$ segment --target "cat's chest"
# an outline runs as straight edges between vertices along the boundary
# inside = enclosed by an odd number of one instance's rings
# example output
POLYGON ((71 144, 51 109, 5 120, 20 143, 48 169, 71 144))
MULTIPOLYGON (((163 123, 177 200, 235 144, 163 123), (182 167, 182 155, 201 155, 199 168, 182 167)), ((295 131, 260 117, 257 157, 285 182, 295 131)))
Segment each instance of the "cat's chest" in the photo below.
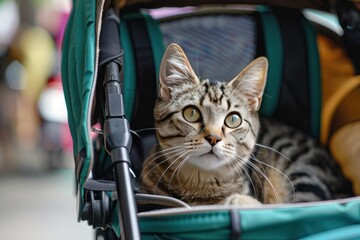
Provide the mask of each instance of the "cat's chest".
POLYGON ((171 189, 171 190, 176 196, 184 201, 194 205, 207 204, 217 204, 223 201, 227 197, 234 193, 244 194, 248 194, 248 188, 244 181, 240 178, 237 178, 225 181, 217 178, 210 178, 205 180, 204 179, 200 180, 200 179, 189 181, 181 181, 182 183, 179 182, 178 187, 171 189))

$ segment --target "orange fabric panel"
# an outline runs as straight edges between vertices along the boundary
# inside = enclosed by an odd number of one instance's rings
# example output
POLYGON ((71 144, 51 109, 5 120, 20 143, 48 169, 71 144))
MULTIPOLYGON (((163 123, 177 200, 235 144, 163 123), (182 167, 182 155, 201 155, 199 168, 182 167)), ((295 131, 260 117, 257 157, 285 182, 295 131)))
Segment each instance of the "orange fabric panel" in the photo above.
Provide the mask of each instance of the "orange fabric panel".
POLYGON ((348 58, 343 48, 329 38, 319 34, 317 39, 318 43, 318 47, 320 63, 321 67, 322 85, 322 99, 321 134, 321 142, 325 145, 327 145, 330 132, 331 123, 333 118, 333 115, 337 107, 343 96, 337 97, 339 99, 335 100, 334 99, 339 94, 338 90, 342 88, 346 82, 348 82, 354 76, 354 72, 353 67, 351 62, 348 58))
POLYGON ((353 187, 355 194, 360 195, 360 109, 360 76, 354 76, 354 72, 352 64, 342 47, 337 44, 326 36, 318 35, 318 44, 322 78, 322 101, 321 140, 324 145, 328 145, 331 153, 340 165, 345 176, 353 183, 353 187))

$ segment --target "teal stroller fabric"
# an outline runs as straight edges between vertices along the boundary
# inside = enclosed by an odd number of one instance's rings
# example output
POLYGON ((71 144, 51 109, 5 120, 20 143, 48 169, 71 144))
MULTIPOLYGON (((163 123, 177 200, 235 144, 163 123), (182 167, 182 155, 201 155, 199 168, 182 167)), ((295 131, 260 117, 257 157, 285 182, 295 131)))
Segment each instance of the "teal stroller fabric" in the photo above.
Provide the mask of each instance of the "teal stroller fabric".
POLYGON ((91 93, 96 75, 96 18, 95 1, 73 1, 73 9, 66 30, 63 44, 62 59, 62 76, 65 99, 67 103, 68 117, 69 125, 73 140, 73 149, 76 164, 75 169, 80 192, 82 190, 83 185, 88 175, 91 166, 91 141, 89 133, 90 131, 90 105, 91 93))
MULTIPOLYGON (((140 226, 143 239, 191 239, 195 240, 208 239, 267 239, 271 240, 276 239, 335 239, 339 240, 348 239, 360 239, 360 199, 334 203, 326 203, 310 205, 285 206, 269 206, 262 209, 223 209, 221 206, 204 208, 196 208, 191 210, 177 209, 139 214, 140 226)), ((120 231, 116 216, 113 222, 114 229, 119 233, 120 231)))
MULTIPOLYGON (((308 239, 360 239, 360 198, 354 198, 338 201, 312 204, 284 205, 270 205, 260 209, 234 208, 225 208, 221 206, 206 206, 189 209, 184 208, 168 209, 139 213, 138 217, 142 239, 308 239)), ((99 43, 98 44, 100 23, 104 1, 73 0, 73 9, 66 30, 63 44, 62 65, 62 75, 65 98, 67 104, 69 125, 73 139, 73 149, 78 190, 79 218, 84 205, 84 184, 90 177, 90 172, 93 167, 93 146, 91 138, 91 128, 92 106, 96 89, 99 43)), ((134 77, 132 71, 132 59, 124 55, 124 61, 126 72, 124 85, 125 91, 125 110, 130 118, 133 105, 133 94, 135 87, 130 81, 134 77)), ((111 226, 119 236, 121 232, 117 211, 119 206, 113 198, 115 207, 111 215, 111 226)), ((312 129, 315 136, 317 135, 319 121, 318 117, 319 103, 314 100, 315 108, 312 114, 314 119, 312 129)), ((122 38, 123 46, 129 48, 125 51, 131 52, 131 43, 125 34, 122 38)), ((155 65, 159 65, 163 48, 159 47, 155 55, 155 65)), ((314 99, 319 87, 315 85, 314 99)), ((156 39, 158 35, 154 34, 153 38, 156 39)), ((111 191, 107 195, 112 196, 111 191)), ((319 64, 314 61, 313 65, 319 64)))

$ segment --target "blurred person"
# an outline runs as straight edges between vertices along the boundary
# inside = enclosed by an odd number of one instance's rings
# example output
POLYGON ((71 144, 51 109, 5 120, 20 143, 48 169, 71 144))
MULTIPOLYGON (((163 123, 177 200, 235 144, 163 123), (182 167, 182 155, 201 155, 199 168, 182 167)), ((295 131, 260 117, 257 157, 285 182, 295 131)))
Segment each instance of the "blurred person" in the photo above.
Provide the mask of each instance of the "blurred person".
POLYGON ((40 92, 48 77, 51 73, 55 62, 54 48, 54 44, 50 34, 45 29, 35 26, 34 26, 23 29, 16 43, 20 56, 21 61, 24 67, 26 73, 23 80, 24 84, 22 91, 22 100, 20 103, 18 117, 19 123, 17 127, 17 132, 20 140, 25 144, 29 145, 36 144, 38 127, 39 124, 37 114, 36 103, 40 92))
MULTIPOLYGON (((2 141, 7 143, 15 154, 7 154, 2 162, 7 162, 6 166, 13 165, 12 167, 5 167, 10 170, 21 164, 26 167, 32 167, 36 157, 33 156, 39 156, 39 118, 37 110, 37 101, 39 94, 47 79, 52 73, 56 61, 55 45, 51 35, 45 28, 35 25, 35 21, 30 20, 35 18, 34 13, 24 13, 24 9, 19 6, 18 9, 23 10, 20 15, 20 19, 27 21, 19 23, 14 31, 16 33, 11 39, 5 59, 7 59, 8 63, 4 71, 4 81, 1 98, 2 102, 3 123, 9 123, 1 126, 2 132, 2 141), (12 99, 4 99, 10 95, 12 95, 12 99), (25 19, 21 15, 26 15, 25 19)), ((8 22, 9 28, 11 28, 11 23, 8 22)), ((26 0, 25 5, 30 4, 26 0)), ((19 1, 20 5, 24 1, 19 1)), ((5 21, 0 20, 1 24, 5 21)), ((11 0, 5 0, 6 3, 11 0)), ((0 14, 1 18, 4 15, 0 14)))
POLYGON ((66 166, 66 157, 72 153, 72 141, 69 128, 67 122, 67 111, 63 94, 60 70, 62 38, 70 11, 70 0, 51 0, 42 5, 39 8, 37 12, 36 22, 50 32, 56 46, 56 59, 52 74, 48 79, 42 90, 38 100, 39 112, 41 120, 41 145, 46 153, 49 169, 54 169, 66 166))
POLYGON ((12 61, 9 57, 9 48, 20 25, 20 19, 18 6, 16 2, 12 0, 6 0, 4 1, 0 1, 0 170, 7 170, 12 168, 12 160, 14 156, 11 146, 12 132, 11 134, 12 125, 15 115, 15 109, 13 104, 15 101, 16 95, 13 91, 9 91, 9 79, 14 75, 10 68, 12 61))

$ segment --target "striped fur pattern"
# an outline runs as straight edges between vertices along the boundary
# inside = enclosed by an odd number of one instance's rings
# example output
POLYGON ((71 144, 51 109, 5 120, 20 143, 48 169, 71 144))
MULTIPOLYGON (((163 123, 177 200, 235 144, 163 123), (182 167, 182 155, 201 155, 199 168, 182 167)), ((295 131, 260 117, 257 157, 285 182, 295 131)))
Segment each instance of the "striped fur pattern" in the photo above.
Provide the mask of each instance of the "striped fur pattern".
POLYGON ((155 122, 159 143, 144 163, 141 178, 141 192, 171 196, 178 198, 192 205, 213 204, 245 204, 258 205, 262 203, 279 203, 313 201, 344 197, 347 193, 336 195, 346 188, 347 184, 338 167, 325 150, 316 145, 315 141, 296 130, 276 122, 264 119, 260 124, 258 113, 265 85, 268 64, 266 58, 260 57, 248 65, 242 72, 229 82, 211 82, 207 80, 199 80, 181 48, 175 44, 171 44, 166 51, 161 65, 159 97, 154 110, 155 122))

